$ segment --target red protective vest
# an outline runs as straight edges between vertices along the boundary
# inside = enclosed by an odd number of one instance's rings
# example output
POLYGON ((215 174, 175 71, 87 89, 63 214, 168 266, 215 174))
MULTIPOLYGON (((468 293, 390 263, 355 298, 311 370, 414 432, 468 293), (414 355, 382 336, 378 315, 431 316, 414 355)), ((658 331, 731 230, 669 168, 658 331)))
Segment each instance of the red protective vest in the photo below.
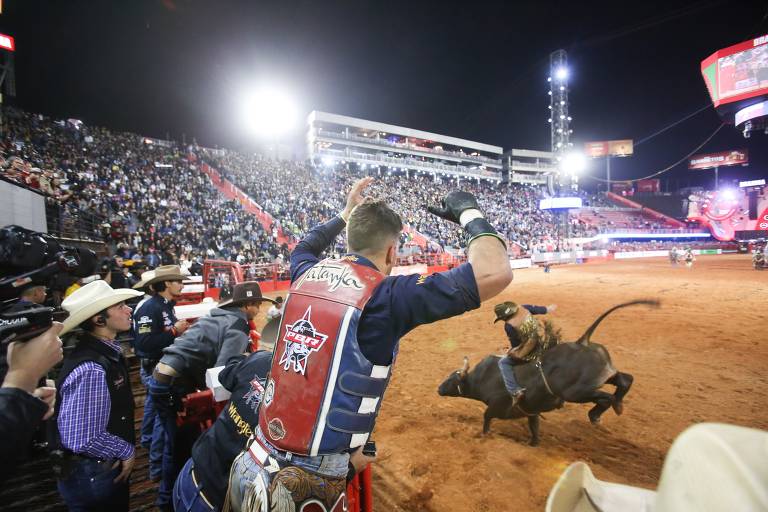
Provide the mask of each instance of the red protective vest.
POLYGON ((363 308, 385 276, 374 269, 354 263, 354 255, 341 260, 327 259, 316 264, 294 282, 286 299, 263 402, 259 412, 259 425, 266 437, 277 449, 301 455, 312 456, 336 453, 364 444, 373 426, 390 374, 389 367, 375 366, 363 356, 357 342, 357 329, 363 308))

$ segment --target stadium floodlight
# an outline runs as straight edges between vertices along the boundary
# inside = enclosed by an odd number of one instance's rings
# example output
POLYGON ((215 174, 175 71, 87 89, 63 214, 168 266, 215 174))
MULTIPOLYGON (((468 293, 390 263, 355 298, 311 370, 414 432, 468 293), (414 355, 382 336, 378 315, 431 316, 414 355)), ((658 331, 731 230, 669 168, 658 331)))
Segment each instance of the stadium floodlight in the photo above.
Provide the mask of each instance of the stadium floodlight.
POLYGON ((242 104, 242 112, 245 126, 250 132, 258 136, 277 137, 291 130, 295 125, 298 111, 294 102, 289 94, 278 88, 268 87, 262 87, 246 94, 242 104))
POLYGON ((324 156, 323 158, 322 156, 322 162, 324 165, 329 167, 333 165, 334 162, 333 158, 328 156, 324 156))
POLYGON ((561 67, 556 70, 555 74, 555 78, 559 81, 563 81, 567 80, 569 76, 569 72, 568 68, 564 67, 561 67))
POLYGON ((565 174, 576 175, 581 174, 586 168, 587 164, 585 155, 581 152, 573 151, 566 154, 561 161, 561 169, 565 174))

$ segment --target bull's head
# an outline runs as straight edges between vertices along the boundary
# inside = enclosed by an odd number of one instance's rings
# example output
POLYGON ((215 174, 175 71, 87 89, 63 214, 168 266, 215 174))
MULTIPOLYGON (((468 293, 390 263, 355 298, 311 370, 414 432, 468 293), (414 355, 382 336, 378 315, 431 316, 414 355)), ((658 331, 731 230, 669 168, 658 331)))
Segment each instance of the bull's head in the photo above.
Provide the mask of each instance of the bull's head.
POLYGON ((469 368, 469 364, 468 357, 464 357, 463 367, 460 369, 451 373, 446 379, 438 388, 438 394, 441 396, 454 396, 458 397, 463 396, 467 387, 466 380, 469 368))

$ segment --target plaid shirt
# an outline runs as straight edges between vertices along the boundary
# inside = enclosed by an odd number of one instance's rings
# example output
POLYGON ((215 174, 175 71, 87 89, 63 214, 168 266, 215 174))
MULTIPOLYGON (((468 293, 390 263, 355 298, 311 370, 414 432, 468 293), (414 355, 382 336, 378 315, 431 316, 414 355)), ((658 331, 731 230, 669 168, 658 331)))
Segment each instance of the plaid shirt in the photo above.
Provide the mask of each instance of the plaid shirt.
MULTIPOLYGON (((62 384, 61 391, 62 401, 57 423, 63 446, 75 453, 106 459, 114 458, 126 460, 134 455, 134 446, 123 439, 107 432, 106 428, 110 414, 111 404, 105 370, 101 365, 91 361, 87 361, 75 367, 62 384)), ((108 339, 105 343, 119 353, 120 345, 115 341, 108 339)))

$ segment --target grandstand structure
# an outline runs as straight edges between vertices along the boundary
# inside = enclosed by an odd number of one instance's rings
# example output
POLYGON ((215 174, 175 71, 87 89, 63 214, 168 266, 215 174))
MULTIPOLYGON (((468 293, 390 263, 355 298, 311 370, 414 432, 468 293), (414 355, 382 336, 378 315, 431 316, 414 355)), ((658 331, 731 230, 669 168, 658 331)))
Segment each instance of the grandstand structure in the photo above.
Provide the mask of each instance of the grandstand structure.
POLYGON ((308 158, 315 165, 353 164, 362 169, 374 169, 380 172, 391 170, 403 171, 409 176, 414 172, 463 179, 502 181, 502 147, 430 132, 325 112, 313 111, 308 115, 306 141, 308 158))
POLYGON ((545 185, 549 175, 554 175, 557 171, 557 167, 555 157, 552 152, 521 149, 513 149, 506 151, 503 155, 503 166, 509 182, 516 183, 534 185, 545 185))

